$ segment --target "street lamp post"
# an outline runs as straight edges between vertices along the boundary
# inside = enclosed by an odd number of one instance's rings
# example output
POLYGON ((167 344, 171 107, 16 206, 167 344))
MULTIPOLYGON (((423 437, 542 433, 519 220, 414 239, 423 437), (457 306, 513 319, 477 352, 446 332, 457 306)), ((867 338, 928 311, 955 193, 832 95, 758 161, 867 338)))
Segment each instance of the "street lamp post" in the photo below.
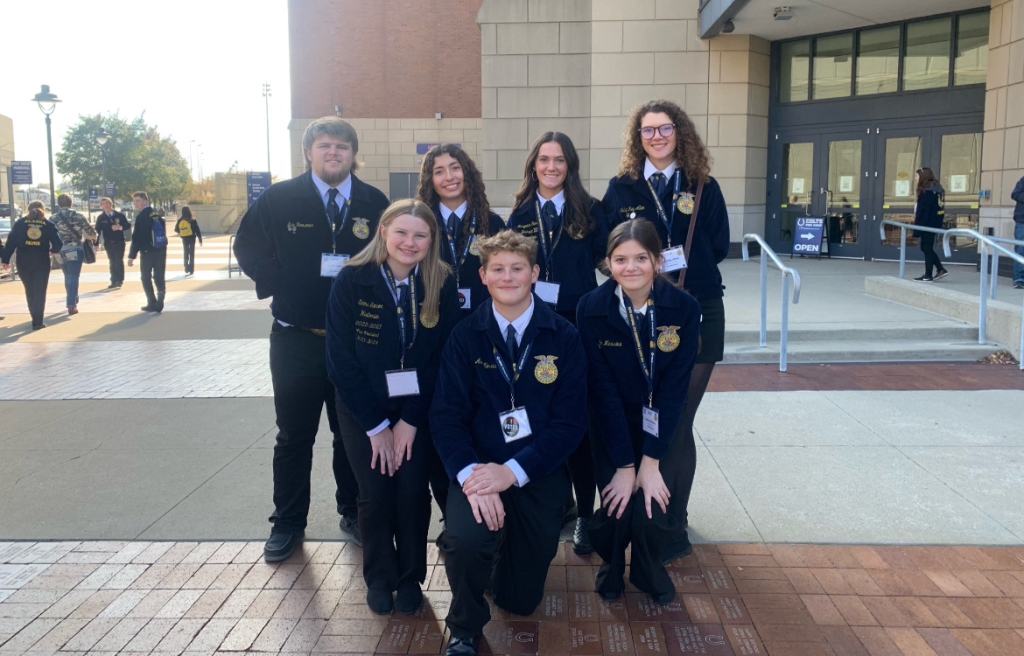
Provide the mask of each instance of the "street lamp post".
POLYGON ((193 164, 193 158, 192 153, 193 145, 197 142, 194 140, 190 140, 189 147, 190 145, 190 175, 191 179, 195 180, 195 174, 193 164))
POLYGON ((271 170, 270 161, 271 161, 270 154, 270 140, 269 117, 269 98, 271 95, 271 85, 265 82, 262 86, 263 92, 263 96, 265 99, 266 125, 267 141, 267 154, 268 162, 267 171, 269 175, 271 170))
POLYGON ((45 116, 45 120, 47 136, 49 175, 49 183, 51 206, 51 213, 56 212, 56 200, 54 190, 54 175, 51 128, 51 116, 56 107, 56 103, 61 102, 55 94, 51 93, 48 85, 41 85, 41 91, 35 95, 33 99, 38 105, 40 110, 45 116))
POLYGON ((106 129, 101 127, 94 136, 96 141, 100 147, 101 153, 101 188, 105 194, 106 185, 105 162, 105 145, 111 137, 110 133, 106 129))

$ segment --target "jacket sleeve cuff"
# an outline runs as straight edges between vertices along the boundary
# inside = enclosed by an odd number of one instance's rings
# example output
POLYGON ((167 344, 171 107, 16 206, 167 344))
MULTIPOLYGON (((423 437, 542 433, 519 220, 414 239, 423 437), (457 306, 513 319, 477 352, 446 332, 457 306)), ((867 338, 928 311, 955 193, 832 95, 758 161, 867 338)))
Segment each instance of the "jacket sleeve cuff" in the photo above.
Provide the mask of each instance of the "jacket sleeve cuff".
POLYGON ((516 486, 522 488, 529 482, 529 478, 525 472, 515 459, 511 459, 504 464, 514 473, 517 480, 516 486))
POLYGON ((380 424, 371 430, 366 431, 367 437, 372 437, 378 434, 390 426, 390 421, 386 419, 380 424))
POLYGON ((669 444, 669 440, 664 440, 657 438, 645 433, 645 438, 643 450, 643 455, 659 460, 663 458, 668 449, 669 444))
POLYGON ((472 474, 473 468, 477 463, 472 464, 468 465, 458 472, 456 479, 460 486, 464 484, 467 478, 472 474))

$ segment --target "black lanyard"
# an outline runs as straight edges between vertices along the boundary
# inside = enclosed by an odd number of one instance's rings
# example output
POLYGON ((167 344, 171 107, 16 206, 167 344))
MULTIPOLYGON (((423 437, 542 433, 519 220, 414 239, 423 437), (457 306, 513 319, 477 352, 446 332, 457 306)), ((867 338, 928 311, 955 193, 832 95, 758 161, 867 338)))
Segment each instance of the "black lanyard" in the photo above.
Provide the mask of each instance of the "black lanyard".
POLYGON ((666 213, 659 197, 650 182, 649 177, 646 181, 653 197, 658 214, 666 229, 668 242, 668 246, 671 247, 672 233, 672 227, 676 210, 676 202, 680 194, 681 186, 681 178, 678 168, 673 175, 673 184, 674 188, 671 207, 670 214, 666 213))
POLYGON ((656 350, 655 328, 655 307, 652 299, 648 298, 646 303, 649 327, 649 363, 645 360, 642 348, 642 343, 631 301, 623 290, 622 299, 626 309, 627 319, 630 325, 632 336, 643 374, 647 383, 649 394, 649 407, 653 407, 653 399, 656 350))
MULTIPOLYGON (((340 222, 336 231, 329 215, 327 215, 328 220, 332 234, 332 250, 334 254, 337 254, 336 240, 345 226, 350 210, 351 201, 347 198, 343 204, 343 208, 340 213, 340 222)), ((325 208, 325 216, 326 214, 326 206, 325 208)))
POLYGON ((541 249, 545 264, 545 278, 549 283, 551 280, 553 253, 559 242, 564 230, 565 217, 560 223, 557 236, 547 231, 542 219, 540 202, 537 199, 535 206, 541 249))
POLYGON ((514 368, 511 372, 508 365, 503 358, 496 347, 492 347, 495 360, 500 373, 509 386, 512 409, 515 409, 515 384, 524 368, 532 346, 532 342, 524 348, 517 363, 514 363, 514 368))
POLYGON ((460 257, 456 257, 456 237, 449 232, 447 226, 447 221, 443 220, 439 222, 446 236, 449 250, 455 270, 456 280, 456 286, 459 287, 460 283, 460 270, 465 262, 469 252, 470 247, 474 238, 474 233, 476 225, 476 219, 475 212, 471 214, 471 219, 467 235, 467 239, 460 257))
POLYGON ((406 314, 400 300, 400 295, 397 284, 390 266, 384 261, 382 268, 395 299, 401 345, 400 369, 404 369, 404 359, 407 352, 411 348, 415 341, 418 329, 418 313, 415 278, 415 270, 409 273, 410 317, 412 325, 412 339, 407 345, 406 338, 407 331, 406 322, 406 314))

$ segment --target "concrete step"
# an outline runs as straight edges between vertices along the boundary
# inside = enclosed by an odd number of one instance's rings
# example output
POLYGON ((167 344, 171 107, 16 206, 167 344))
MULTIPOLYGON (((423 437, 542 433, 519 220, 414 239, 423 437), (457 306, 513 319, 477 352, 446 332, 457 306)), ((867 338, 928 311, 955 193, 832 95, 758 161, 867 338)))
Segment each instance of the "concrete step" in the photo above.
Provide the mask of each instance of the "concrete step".
MULTIPOLYGON (((807 324, 791 325, 789 329, 789 339, 791 343, 854 341, 868 342, 917 340, 924 341, 938 340, 945 341, 968 341, 977 336, 977 327, 963 322, 947 320, 937 320, 932 322, 921 322, 905 324, 897 324, 881 327, 877 324, 863 325, 836 323, 828 324, 807 324)), ((725 340, 725 344, 759 344, 759 329, 755 326, 744 325, 732 326, 727 325, 725 340)), ((780 339, 780 329, 769 327, 766 341, 778 343, 780 339)))
MULTIPOLYGON (((861 341, 795 341, 790 336, 788 361, 794 363, 882 362, 919 361, 975 361, 1000 349, 994 345, 978 345, 976 339, 913 339, 891 340, 876 339, 861 341)), ((770 363, 779 361, 779 342, 769 340, 768 345, 762 349, 755 343, 732 343, 726 340, 724 363, 770 363)))

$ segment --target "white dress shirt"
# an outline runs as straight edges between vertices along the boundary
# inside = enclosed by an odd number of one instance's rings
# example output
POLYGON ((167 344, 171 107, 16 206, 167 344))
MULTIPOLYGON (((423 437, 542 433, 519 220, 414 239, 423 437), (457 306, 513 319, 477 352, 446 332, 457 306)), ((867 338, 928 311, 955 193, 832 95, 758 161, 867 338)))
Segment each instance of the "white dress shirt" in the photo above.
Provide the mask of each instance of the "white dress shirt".
POLYGON ((459 221, 465 218, 468 207, 468 201, 464 201, 456 210, 452 210, 442 203, 440 205, 440 210, 443 222, 447 225, 447 221, 453 212, 457 215, 459 221))
POLYGON ((545 199, 538 190, 537 194, 537 198, 541 204, 542 207, 547 200, 551 200, 554 204, 557 212, 561 216, 565 202, 565 198, 564 189, 561 190, 550 199, 545 199))
MULTIPOLYGON (((340 208, 351 196, 352 182, 352 177, 350 173, 337 187, 339 198, 337 202, 340 208)), ((332 187, 317 176, 315 172, 312 175, 313 181, 320 195, 325 208, 329 201, 329 191, 332 187)))
POLYGON ((644 175, 645 180, 649 180, 652 175, 659 172, 663 173, 667 181, 671 179, 677 168, 675 162, 670 163, 665 169, 659 170, 648 158, 645 160, 644 175))

